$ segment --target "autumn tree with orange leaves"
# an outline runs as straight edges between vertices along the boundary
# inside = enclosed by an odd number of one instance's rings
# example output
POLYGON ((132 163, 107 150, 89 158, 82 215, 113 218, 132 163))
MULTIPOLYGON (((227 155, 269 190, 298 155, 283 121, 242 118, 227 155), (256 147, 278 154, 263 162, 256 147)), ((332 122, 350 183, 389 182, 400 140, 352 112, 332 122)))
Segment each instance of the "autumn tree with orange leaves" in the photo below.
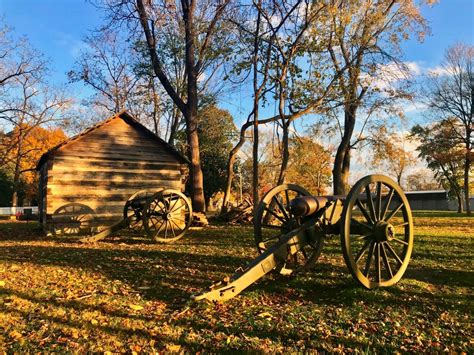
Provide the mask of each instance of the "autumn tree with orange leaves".
POLYGON ((39 52, 35 51, 26 39, 19 39, 12 36, 8 30, 0 31, 0 127, 4 132, 0 137, 0 166, 12 179, 12 194, 11 205, 15 208, 18 204, 18 194, 22 178, 32 181, 25 174, 35 168, 37 158, 48 148, 65 138, 64 133, 59 130, 53 130, 51 134, 47 134, 48 130, 40 127, 52 127, 60 123, 67 118, 67 113, 71 105, 71 100, 66 96, 64 91, 51 85, 47 80, 49 73, 46 61, 39 52))
POLYGON ((66 139, 66 135, 61 128, 53 128, 31 127, 27 125, 16 126, 14 130, 0 137, 0 152, 5 154, 2 158, 3 165, 2 170, 10 177, 12 185, 11 196, 13 207, 21 200, 20 196, 24 197, 24 201, 31 201, 35 199, 38 185, 37 176, 35 169, 38 161, 42 154, 66 139))

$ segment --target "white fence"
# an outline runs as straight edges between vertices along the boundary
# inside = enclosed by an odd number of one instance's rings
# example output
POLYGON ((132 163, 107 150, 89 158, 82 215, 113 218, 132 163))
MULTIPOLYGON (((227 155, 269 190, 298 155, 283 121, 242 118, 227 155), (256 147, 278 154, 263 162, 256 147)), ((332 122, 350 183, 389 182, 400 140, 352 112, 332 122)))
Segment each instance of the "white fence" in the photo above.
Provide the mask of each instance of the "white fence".
POLYGON ((23 210, 26 209, 31 209, 32 214, 37 214, 38 212, 38 206, 26 206, 24 207, 0 207, 0 216, 14 216, 18 214, 23 214, 23 210))

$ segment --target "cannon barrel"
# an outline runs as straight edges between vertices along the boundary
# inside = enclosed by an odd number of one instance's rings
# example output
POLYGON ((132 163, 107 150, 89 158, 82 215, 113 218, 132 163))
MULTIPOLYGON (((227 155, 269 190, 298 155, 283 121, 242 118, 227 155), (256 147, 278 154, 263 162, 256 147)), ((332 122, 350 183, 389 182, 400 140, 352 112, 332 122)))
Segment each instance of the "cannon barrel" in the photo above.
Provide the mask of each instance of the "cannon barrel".
POLYGON ((290 201, 290 210, 292 214, 299 217, 304 216, 308 216, 313 214, 321 209, 326 206, 329 201, 327 197, 317 196, 300 196, 290 201))

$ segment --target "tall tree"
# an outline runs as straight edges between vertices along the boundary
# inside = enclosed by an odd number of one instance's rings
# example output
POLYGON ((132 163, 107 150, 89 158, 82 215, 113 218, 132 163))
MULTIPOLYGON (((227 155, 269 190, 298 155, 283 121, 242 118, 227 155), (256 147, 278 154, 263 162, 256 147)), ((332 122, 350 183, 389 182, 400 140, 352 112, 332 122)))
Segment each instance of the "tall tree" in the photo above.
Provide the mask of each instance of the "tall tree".
MULTIPOLYGON (((236 128, 230 113, 213 105, 209 105, 199 110, 198 129, 202 167, 204 178, 204 192, 206 203, 206 207, 209 207, 210 198, 217 192, 224 190, 226 176, 225 171, 228 154, 232 146, 232 138, 236 132, 236 128)), ((186 141, 184 136, 178 135, 178 148, 182 151, 186 151, 185 147, 186 141)))
POLYGON ((416 161, 416 157, 410 150, 405 147, 405 137, 400 134, 388 132, 386 126, 381 126, 370 133, 375 137, 371 139, 371 151, 372 157, 370 161, 371 166, 375 166, 384 169, 387 175, 391 175, 395 177, 399 185, 402 185, 402 179, 408 168, 415 165, 416 161))
POLYGON ((461 182, 463 178, 463 161, 465 156, 463 146, 460 144, 454 131, 453 119, 449 120, 444 120, 424 127, 417 125, 413 127, 411 133, 419 142, 418 151, 420 157, 426 160, 428 168, 432 170, 438 182, 444 186, 449 191, 450 195, 455 197, 457 201, 459 214, 463 211, 463 201, 462 186, 461 182))
POLYGON ((442 74, 431 74, 429 78, 429 99, 430 107, 443 117, 445 123, 451 124, 452 132, 454 140, 464 146, 464 157, 463 188, 467 214, 471 215, 470 196, 470 176, 472 173, 472 162, 474 158, 472 149, 474 125, 473 119, 474 109, 473 103, 474 99, 474 46, 462 44, 457 44, 447 50, 442 65, 442 74))
POLYGON ((331 152, 319 144, 313 137, 306 136, 296 137, 290 140, 290 153, 287 176, 288 181, 297 183, 303 186, 311 192, 317 195, 321 195, 326 193, 326 188, 330 186, 331 178, 331 152))
MULTIPOLYGON (((304 0, 293 0, 253 2, 253 9, 247 17, 258 20, 234 22, 242 35, 242 46, 254 49, 249 53, 242 49, 241 65, 237 67, 239 71, 247 64, 251 71, 255 83, 256 72, 259 85, 254 85, 252 110, 240 130, 239 140, 229 155, 228 176, 224 198, 224 205, 228 202, 233 176, 233 166, 238 152, 245 143, 247 130, 253 127, 254 150, 254 164, 257 163, 257 151, 255 141, 258 126, 272 122, 277 123, 282 135, 281 163, 277 183, 284 181, 289 159, 289 139, 291 126, 296 119, 311 113, 320 113, 332 93, 332 89, 345 68, 331 72, 326 71, 327 54, 322 51, 324 43, 316 33, 316 29, 327 5, 304 0), (276 115, 255 120, 256 108, 269 103, 273 99, 276 115), (259 20, 262 30, 257 32, 259 20)), ((258 182, 254 181, 254 189, 258 189, 258 182)), ((254 177, 262 174, 255 172, 254 177)))
MULTIPOLYGON (((135 30, 138 25, 141 30, 141 38, 145 37, 145 42, 151 65, 154 73, 168 95, 184 117, 188 147, 188 154, 190 162, 190 191, 193 204, 193 209, 197 212, 205 212, 205 203, 203 187, 203 178, 199 151, 198 122, 199 92, 198 88, 199 80, 206 75, 211 75, 217 71, 209 69, 222 64, 228 53, 229 44, 226 40, 226 31, 218 31, 226 24, 221 20, 230 0, 214 1, 208 0, 200 2, 198 7, 196 0, 166 1, 120 0, 110 0, 105 2, 111 18, 115 23, 126 22, 129 29, 135 30), (159 54, 164 48, 160 47, 162 35, 168 24, 176 24, 184 30, 180 34, 179 39, 184 46, 183 60, 185 65, 185 93, 182 97, 173 84, 170 73, 167 69, 159 54)), ((180 53, 161 53, 170 57, 176 56, 180 53)))
POLYGON ((9 152, 4 163, 3 170, 11 176, 12 189, 10 202, 13 207, 17 206, 21 200, 21 195, 30 202, 36 199, 38 182, 37 175, 35 169, 38 161, 42 154, 54 146, 65 140, 66 136, 61 128, 43 128, 40 126, 30 127, 25 124, 14 127, 13 131, 9 132, 3 139, 0 139, 0 151, 7 149, 9 152))
POLYGON ((56 121, 64 118, 65 111, 70 105, 71 100, 65 96, 64 91, 57 90, 46 81, 48 70, 46 62, 40 53, 33 49, 26 38, 16 38, 5 28, 0 31, 0 120, 10 133, 2 135, 0 145, 0 166, 11 168, 13 187, 12 205, 16 207, 18 198, 18 190, 22 174, 32 169, 24 166, 25 159, 38 150, 29 145, 29 138, 32 131, 45 124, 51 124, 56 121))
POLYGON ((193 209, 197 212, 205 212, 205 203, 203 185, 203 179, 199 149, 198 126, 198 79, 204 66, 210 43, 220 20, 229 0, 219 1, 213 6, 211 1, 208 11, 211 14, 205 30, 202 34, 198 29, 196 21, 196 0, 181 0, 180 9, 176 8, 184 27, 186 82, 186 102, 181 98, 171 84, 157 55, 157 51, 154 22, 150 21, 149 12, 156 11, 150 3, 146 6, 142 0, 137 0, 137 10, 145 37, 154 71, 166 91, 183 114, 186 124, 187 141, 189 149, 191 184, 191 193, 193 204, 193 209), (201 33, 204 40, 199 41, 201 33))
POLYGON ((392 76, 398 72, 404 77, 408 67, 400 60, 400 43, 414 35, 422 38, 427 30, 426 24, 420 12, 420 8, 416 0, 363 0, 359 1, 345 0, 330 0, 326 15, 327 50, 330 54, 332 66, 336 71, 344 66, 348 68, 339 79, 338 86, 341 111, 336 113, 336 117, 342 116, 340 125, 341 135, 341 140, 336 152, 333 170, 334 195, 346 194, 350 169, 351 151, 357 143, 352 141, 361 109, 368 111, 370 117, 375 109, 379 110, 384 108, 387 97, 392 98, 407 98, 406 94, 389 89, 385 91, 385 96, 376 95, 381 91, 380 80, 385 74, 387 67, 395 66, 397 70, 391 72, 392 76))
POLYGON ((15 78, 14 86, 10 88, 10 95, 0 97, 0 107, 5 107, 3 118, 12 129, 10 134, 5 135, 1 143, 0 158, 0 165, 11 165, 13 172, 13 189, 12 206, 16 208, 18 200, 18 189, 22 174, 35 168, 26 163, 31 156, 35 156, 41 148, 36 144, 30 143, 35 139, 31 135, 43 125, 58 123, 64 119, 72 101, 64 96, 64 92, 55 89, 43 80, 47 73, 44 67, 42 73, 38 71, 15 78))

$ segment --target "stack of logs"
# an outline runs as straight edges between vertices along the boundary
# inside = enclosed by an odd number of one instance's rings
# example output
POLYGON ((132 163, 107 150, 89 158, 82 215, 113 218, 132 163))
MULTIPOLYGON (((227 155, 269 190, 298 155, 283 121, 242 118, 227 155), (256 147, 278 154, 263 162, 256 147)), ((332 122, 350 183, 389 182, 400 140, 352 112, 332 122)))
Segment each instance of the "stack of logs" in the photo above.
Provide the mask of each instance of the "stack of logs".
POLYGON ((220 221, 229 223, 230 224, 249 224, 253 223, 253 211, 254 205, 249 197, 245 197, 242 203, 234 207, 235 206, 228 207, 227 211, 220 214, 218 218, 220 221))
POLYGON ((208 226, 209 223, 205 213, 197 212, 193 212, 193 221, 192 226, 195 227, 204 227, 208 226))

